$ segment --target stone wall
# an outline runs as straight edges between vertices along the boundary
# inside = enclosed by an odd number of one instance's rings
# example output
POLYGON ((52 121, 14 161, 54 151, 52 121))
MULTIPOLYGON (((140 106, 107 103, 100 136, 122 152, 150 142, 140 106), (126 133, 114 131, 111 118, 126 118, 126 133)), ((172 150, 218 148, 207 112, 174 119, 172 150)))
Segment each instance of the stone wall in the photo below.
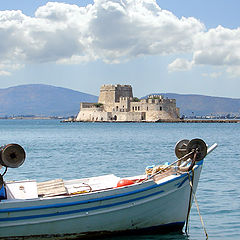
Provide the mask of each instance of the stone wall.
POLYGON ((76 121, 110 121, 112 118, 112 113, 108 112, 98 111, 97 109, 93 109, 91 110, 84 110, 79 112, 77 116, 76 121))
POLYGON ((138 122, 144 120, 145 116, 145 113, 137 112, 139 113, 129 112, 106 112, 96 111, 93 109, 91 110, 84 110, 79 112, 77 116, 76 121, 83 121, 106 122, 110 121, 129 122, 134 121, 138 122))
POLYGON ((142 117, 143 113, 139 112, 117 112, 119 113, 114 113, 113 119, 115 120, 116 118, 116 121, 131 122, 131 121, 138 122, 143 120, 142 117))

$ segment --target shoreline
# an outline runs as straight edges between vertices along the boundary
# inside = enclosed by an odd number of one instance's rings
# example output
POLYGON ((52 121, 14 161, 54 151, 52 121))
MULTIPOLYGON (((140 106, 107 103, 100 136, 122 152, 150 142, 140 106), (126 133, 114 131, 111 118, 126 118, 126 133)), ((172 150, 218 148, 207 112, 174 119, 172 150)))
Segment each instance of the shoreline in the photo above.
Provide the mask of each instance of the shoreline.
POLYGON ((84 122, 103 123, 240 123, 240 119, 181 119, 177 120, 167 120, 151 121, 85 121, 67 120, 62 120, 61 123, 65 123, 84 122))
POLYGON ((0 120, 60 120, 61 123, 89 122, 100 123, 240 123, 240 119, 184 119, 168 120, 148 121, 76 121, 76 120, 72 118, 68 119, 64 119, 63 117, 14 117, 10 118, 0 118, 0 120))

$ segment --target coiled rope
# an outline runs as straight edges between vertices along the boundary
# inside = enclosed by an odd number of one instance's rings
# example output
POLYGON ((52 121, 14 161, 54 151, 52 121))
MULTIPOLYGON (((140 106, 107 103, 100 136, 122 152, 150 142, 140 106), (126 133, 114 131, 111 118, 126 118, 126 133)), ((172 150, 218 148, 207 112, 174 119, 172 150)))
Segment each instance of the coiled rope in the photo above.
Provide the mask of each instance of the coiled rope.
POLYGON ((151 179, 155 176, 163 172, 168 169, 171 169, 169 168, 179 162, 184 161, 185 161, 195 152, 193 151, 192 151, 190 152, 184 156, 182 158, 178 159, 169 165, 167 165, 167 166, 163 168, 159 171, 153 174, 142 181, 142 183, 146 182, 147 180, 151 179))

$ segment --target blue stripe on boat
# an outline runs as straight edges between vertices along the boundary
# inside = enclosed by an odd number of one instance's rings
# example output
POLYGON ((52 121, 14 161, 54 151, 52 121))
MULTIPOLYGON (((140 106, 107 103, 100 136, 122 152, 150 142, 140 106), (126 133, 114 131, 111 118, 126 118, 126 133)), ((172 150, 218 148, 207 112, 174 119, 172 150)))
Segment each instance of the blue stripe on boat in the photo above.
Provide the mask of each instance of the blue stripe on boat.
POLYGON ((69 211, 52 213, 48 214, 36 215, 27 216, 15 217, 4 218, 0 218, 0 221, 13 221, 20 220, 33 219, 37 218, 48 217, 64 215, 73 214, 83 212, 87 212, 89 211, 101 209, 116 206, 121 205, 132 202, 140 200, 156 195, 163 193, 164 191, 161 190, 161 191, 156 192, 148 195, 146 196, 139 197, 137 198, 124 201, 110 204, 94 207, 87 208, 74 210, 69 211))

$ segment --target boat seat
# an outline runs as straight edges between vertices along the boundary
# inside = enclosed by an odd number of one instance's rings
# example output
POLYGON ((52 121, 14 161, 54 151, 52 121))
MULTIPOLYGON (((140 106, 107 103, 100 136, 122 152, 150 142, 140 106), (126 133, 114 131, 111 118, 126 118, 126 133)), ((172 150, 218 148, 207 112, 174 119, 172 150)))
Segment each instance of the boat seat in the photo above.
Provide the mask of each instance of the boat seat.
POLYGON ((6 191, 7 199, 29 199, 38 198, 37 188, 37 184, 35 180, 26 180, 22 181, 18 181, 6 182, 6 191))
POLYGON ((54 179, 56 180, 51 180, 43 182, 41 182, 37 183, 38 196, 41 197, 49 197, 63 195, 67 194, 67 191, 65 187, 64 183, 62 179, 54 179))
POLYGON ((121 179, 113 174, 108 174, 110 175, 105 175, 97 177, 87 178, 82 179, 68 180, 64 181, 64 184, 67 190, 68 194, 73 194, 84 193, 93 191, 97 191, 111 188, 116 187, 118 180, 121 179))

